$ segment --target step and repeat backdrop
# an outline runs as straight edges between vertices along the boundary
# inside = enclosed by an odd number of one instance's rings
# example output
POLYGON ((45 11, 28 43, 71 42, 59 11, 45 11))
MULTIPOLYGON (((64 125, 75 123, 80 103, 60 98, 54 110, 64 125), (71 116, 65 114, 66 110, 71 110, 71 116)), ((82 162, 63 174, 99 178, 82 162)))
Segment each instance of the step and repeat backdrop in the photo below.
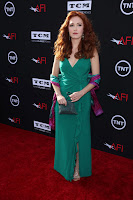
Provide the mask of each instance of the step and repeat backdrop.
POLYGON ((104 112, 101 116, 96 117, 91 109, 92 148, 98 149, 109 153, 133 159, 133 134, 132 130, 133 92, 133 77, 132 73, 133 61, 133 2, 129 0, 113 0, 107 1, 103 0, 73 1, 60 0, 54 1, 32 0, 12 1, 0 1, 0 122, 15 127, 46 135, 51 137, 55 137, 55 131, 50 128, 49 121, 49 114, 52 103, 52 99, 54 91, 50 82, 50 76, 52 69, 54 58, 53 47, 57 37, 59 28, 64 21, 68 12, 74 10, 82 12, 86 14, 93 24, 94 30, 98 37, 101 43, 101 50, 99 54, 101 80, 99 89, 96 93, 104 112))

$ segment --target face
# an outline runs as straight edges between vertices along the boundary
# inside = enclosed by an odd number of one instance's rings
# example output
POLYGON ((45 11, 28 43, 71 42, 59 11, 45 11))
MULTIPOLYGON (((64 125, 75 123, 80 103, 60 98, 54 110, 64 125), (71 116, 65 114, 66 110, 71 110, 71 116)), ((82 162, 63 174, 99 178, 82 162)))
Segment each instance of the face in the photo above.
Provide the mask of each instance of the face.
POLYGON ((75 16, 71 18, 69 22, 68 29, 70 37, 74 39, 74 38, 78 39, 76 38, 81 38, 83 33, 83 28, 84 26, 83 21, 80 17, 76 16, 75 16), (73 34, 76 33, 78 34, 73 34))

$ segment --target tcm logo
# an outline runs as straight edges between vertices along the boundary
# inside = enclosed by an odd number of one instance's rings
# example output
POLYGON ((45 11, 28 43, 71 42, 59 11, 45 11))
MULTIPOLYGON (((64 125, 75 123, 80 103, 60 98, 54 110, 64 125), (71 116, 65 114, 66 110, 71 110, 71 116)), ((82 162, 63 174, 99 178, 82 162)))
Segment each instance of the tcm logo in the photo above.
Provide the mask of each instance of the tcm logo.
POLYGON ((117 62, 115 66, 115 71, 119 76, 124 77, 128 75, 129 75, 129 74, 131 71, 131 66, 129 62, 125 60, 120 60, 122 61, 117 62))
POLYGON ((5 4, 4 8, 4 12, 5 10, 6 15, 10 17, 14 15, 15 11, 15 7, 13 3, 9 1, 5 4))
POLYGON ((34 120, 33 122, 34 124, 34 129, 38 129, 37 130, 50 133, 51 129, 51 126, 49 124, 37 121, 34 120))
POLYGON ((123 145, 119 144, 117 144, 115 145, 114 143, 111 145, 105 142, 104 145, 111 149, 118 151, 121 150, 119 151, 123 152, 123 145))
POLYGON ((77 11, 85 11, 86 14, 90 14, 91 13, 92 1, 93 0, 89 0, 87 1, 68 1, 67 4, 67 11, 74 11, 72 10, 77 11))
POLYGON ((126 36, 125 41, 123 37, 123 35, 120 40, 117 40, 113 38, 114 39, 110 40, 118 45, 127 45, 127 43, 131 43, 129 44, 133 45, 133 36, 126 36))
POLYGON ((34 42, 46 42, 46 43, 50 42, 51 38, 51 33, 50 32, 40 31, 31 31, 31 41, 34 42))
POLYGON ((120 8, 121 12, 125 15, 129 15, 133 14, 133 2, 130 2, 130 0, 128 0, 128 2, 124 0, 122 0, 120 4, 120 8))
POLYGON ((16 40, 16 33, 8 33, 8 35, 3 34, 3 37, 9 40, 14 40, 12 39, 16 40))
POLYGON ((37 59, 33 58, 31 60, 38 64, 42 64, 44 61, 46 65, 46 57, 39 57, 41 58, 38 57, 37 59))
POLYGON ((30 9, 31 10, 35 12, 46 12, 46 4, 39 4, 41 5, 37 5, 35 8, 31 6, 30 9))
POLYGON ((111 122, 112 125, 115 129, 120 130, 124 129, 126 125, 126 120, 124 119, 125 118, 120 115, 116 115, 112 117, 111 122))
POLYGON ((20 102, 18 96, 16 95, 11 95, 10 99, 10 103, 14 106, 18 106, 20 102))
POLYGON ((8 54, 8 61, 12 64, 16 64, 16 63, 18 59, 17 55, 14 51, 10 51, 8 54))
POLYGON ((47 104, 43 103, 39 103, 39 104, 34 103, 33 106, 37 107, 35 108, 43 109, 47 110, 47 104))
POLYGON ((13 123, 15 123, 18 124, 16 123, 20 124, 20 118, 14 118, 16 117, 10 118, 10 117, 7 119, 13 123))
POLYGON ((51 85, 51 84, 50 80, 40 79, 36 78, 32 78, 32 81, 33 87, 43 89, 50 89, 51 85))
POLYGON ((119 94, 118 92, 116 95, 112 95, 110 92, 109 94, 106 95, 112 98, 112 99, 122 101, 124 99, 125 99, 127 103, 128 98, 128 94, 124 93, 119 94))
POLYGON ((6 77, 5 80, 6 80, 11 83, 17 83, 18 85, 18 77, 11 77, 10 79, 6 77))

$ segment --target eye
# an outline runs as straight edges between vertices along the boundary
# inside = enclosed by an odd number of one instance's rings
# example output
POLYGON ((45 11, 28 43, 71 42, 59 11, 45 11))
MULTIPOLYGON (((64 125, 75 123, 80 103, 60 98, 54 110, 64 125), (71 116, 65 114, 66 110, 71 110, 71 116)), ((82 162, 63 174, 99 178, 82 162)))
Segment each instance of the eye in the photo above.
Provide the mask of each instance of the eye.
MULTIPOLYGON (((82 26, 80 23, 79 26, 82 26)), ((74 25, 69 25, 72 26, 74 25)))

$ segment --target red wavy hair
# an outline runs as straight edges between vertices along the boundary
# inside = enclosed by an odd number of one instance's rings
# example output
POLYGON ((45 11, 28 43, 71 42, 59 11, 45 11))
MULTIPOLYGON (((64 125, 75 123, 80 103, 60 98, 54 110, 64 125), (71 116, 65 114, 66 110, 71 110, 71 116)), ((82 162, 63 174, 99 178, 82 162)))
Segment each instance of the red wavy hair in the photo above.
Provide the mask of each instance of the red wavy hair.
POLYGON ((68 28, 69 22, 72 17, 76 16, 80 17, 83 21, 84 27, 83 34, 84 32, 84 39, 80 41, 78 48, 78 52, 75 53, 75 58, 79 59, 85 57, 86 59, 94 57, 93 54, 95 47, 99 53, 100 49, 101 44, 96 34, 93 29, 92 22, 90 19, 89 20, 85 14, 78 11, 72 11, 70 12, 69 12, 64 22, 61 26, 59 30, 59 33, 57 39, 54 43, 54 55, 56 55, 56 58, 62 61, 63 61, 65 57, 69 59, 72 52, 72 43, 70 39, 69 41, 69 33, 68 28))

